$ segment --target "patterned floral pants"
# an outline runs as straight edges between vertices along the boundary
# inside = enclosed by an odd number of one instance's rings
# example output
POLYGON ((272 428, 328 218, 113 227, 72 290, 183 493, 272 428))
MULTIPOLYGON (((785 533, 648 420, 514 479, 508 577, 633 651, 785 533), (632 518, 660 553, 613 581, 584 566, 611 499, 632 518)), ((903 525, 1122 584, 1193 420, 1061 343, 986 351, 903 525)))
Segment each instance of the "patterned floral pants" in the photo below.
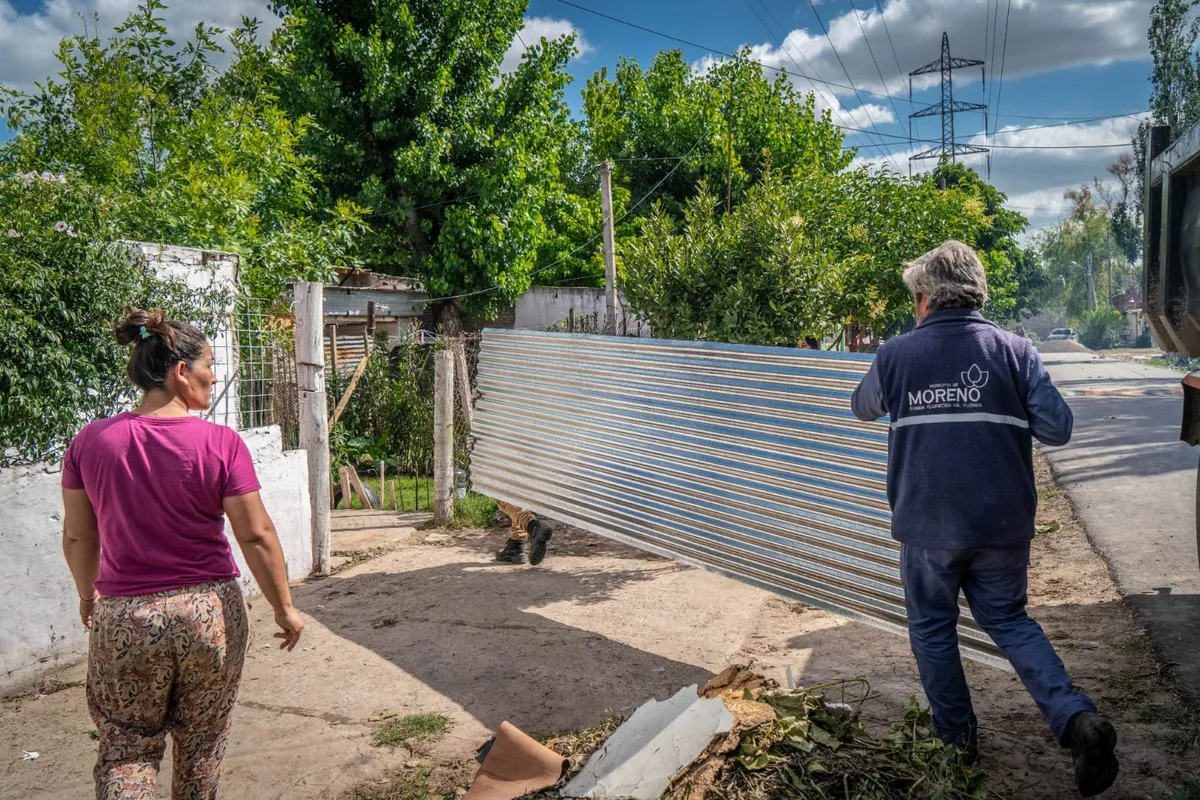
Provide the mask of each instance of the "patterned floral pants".
POLYGON ((150 595, 100 598, 96 604, 90 640, 87 691, 89 708, 100 735, 99 753, 94 772, 98 800, 152 800, 168 731, 173 739, 173 799, 178 800, 215 799, 222 761, 249 638, 247 611, 238 584, 231 580, 203 584, 150 595))

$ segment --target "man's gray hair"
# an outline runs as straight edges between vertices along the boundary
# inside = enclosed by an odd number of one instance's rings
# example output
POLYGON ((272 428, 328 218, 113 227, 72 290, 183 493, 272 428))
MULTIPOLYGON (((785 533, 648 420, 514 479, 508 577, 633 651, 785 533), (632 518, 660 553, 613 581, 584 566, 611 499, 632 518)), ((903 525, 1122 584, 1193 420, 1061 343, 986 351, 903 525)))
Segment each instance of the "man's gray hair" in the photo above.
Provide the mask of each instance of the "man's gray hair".
POLYGON ((947 240, 942 245, 909 263, 903 274, 903 281, 914 297, 921 293, 925 295, 929 312, 952 308, 982 309, 988 299, 987 281, 983 266, 977 254, 970 246, 955 240, 947 240))

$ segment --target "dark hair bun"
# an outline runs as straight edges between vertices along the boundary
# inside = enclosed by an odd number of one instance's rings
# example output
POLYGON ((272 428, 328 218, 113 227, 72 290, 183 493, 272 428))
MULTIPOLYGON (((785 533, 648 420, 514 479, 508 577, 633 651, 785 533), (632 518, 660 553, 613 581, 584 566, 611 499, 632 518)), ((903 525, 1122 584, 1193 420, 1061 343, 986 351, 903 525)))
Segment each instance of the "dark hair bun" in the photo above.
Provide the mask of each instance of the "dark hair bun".
POLYGON ((203 355, 208 345, 203 332, 192 324, 166 319, 161 309, 146 310, 127 307, 125 320, 114 325, 114 335, 119 344, 132 347, 127 368, 127 374, 132 383, 144 391, 164 387, 169 373, 175 363, 183 362, 190 366, 203 355))
POLYGON ((170 349, 175 350, 175 330, 167 321, 161 309, 144 310, 130 307, 126 307, 127 318, 115 326, 115 336, 118 343, 124 346, 135 345, 154 337, 163 338, 170 349))

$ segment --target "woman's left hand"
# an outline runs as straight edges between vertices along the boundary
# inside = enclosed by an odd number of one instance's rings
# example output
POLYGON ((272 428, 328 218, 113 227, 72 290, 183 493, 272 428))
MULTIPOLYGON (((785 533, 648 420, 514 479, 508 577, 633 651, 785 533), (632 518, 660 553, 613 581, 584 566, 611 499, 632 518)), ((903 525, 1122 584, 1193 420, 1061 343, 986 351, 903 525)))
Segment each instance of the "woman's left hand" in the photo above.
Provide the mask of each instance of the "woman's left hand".
POLYGON ((95 602, 95 598, 89 599, 80 598, 79 605, 79 612, 82 623, 86 629, 91 630, 93 623, 93 617, 95 602))

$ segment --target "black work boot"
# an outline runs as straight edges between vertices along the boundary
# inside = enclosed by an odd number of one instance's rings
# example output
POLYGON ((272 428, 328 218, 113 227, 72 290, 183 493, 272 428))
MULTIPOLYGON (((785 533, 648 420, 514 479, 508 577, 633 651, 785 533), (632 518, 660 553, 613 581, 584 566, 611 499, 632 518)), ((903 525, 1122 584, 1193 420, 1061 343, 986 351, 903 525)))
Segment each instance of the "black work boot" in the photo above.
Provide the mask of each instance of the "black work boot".
POLYGON ((527 527, 530 542, 529 563, 536 566, 542 562, 546 554, 548 544, 552 536, 553 532, 550 526, 542 521, 536 519, 531 521, 527 527))
POLYGON ((1119 767, 1115 752, 1117 737, 1114 727, 1100 715, 1086 711, 1075 714, 1070 720, 1064 744, 1070 747, 1074 762, 1077 787, 1084 797, 1092 797, 1103 792, 1111 786, 1117 777, 1119 767))
POLYGON ((972 714, 968 730, 957 735, 948 735, 938 729, 935 722, 933 726, 933 733, 944 743, 958 749, 960 762, 965 766, 974 766, 979 760, 979 740, 978 719, 972 714))
POLYGON ((509 539, 504 548, 497 552, 496 559, 499 562, 514 564, 525 564, 527 561, 525 550, 525 542, 516 540, 509 539))

